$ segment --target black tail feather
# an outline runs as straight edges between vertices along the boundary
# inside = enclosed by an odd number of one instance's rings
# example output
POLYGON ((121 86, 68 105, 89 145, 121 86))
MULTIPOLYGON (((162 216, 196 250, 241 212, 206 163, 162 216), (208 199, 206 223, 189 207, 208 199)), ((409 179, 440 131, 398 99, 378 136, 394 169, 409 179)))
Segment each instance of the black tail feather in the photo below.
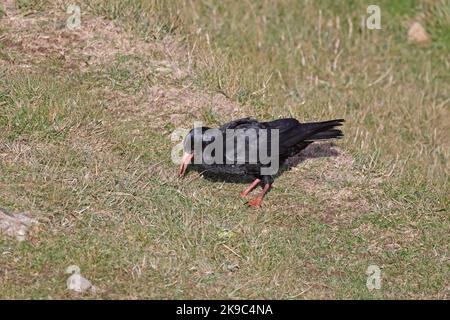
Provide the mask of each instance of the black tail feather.
MULTIPOLYGON (((289 152, 289 150, 301 150, 309 144, 317 140, 321 140, 339 138, 343 136, 343 132, 335 127, 343 126, 344 119, 339 119, 320 122, 300 123, 294 119, 282 119, 278 120, 275 127, 282 127, 280 123, 284 124, 285 129, 281 131, 280 140, 280 153, 289 152)), ((271 122, 272 126, 275 122, 271 122)))
POLYGON ((301 124, 304 130, 310 133, 305 140, 321 140, 326 139, 339 138, 343 136, 343 134, 341 130, 334 127, 342 126, 345 121, 344 119, 335 119, 337 120, 332 120, 320 122, 314 122, 301 124))
POLYGON ((334 139, 332 138, 338 139, 342 138, 344 136, 342 131, 338 129, 328 129, 330 130, 320 132, 312 136, 307 140, 315 140, 334 139))

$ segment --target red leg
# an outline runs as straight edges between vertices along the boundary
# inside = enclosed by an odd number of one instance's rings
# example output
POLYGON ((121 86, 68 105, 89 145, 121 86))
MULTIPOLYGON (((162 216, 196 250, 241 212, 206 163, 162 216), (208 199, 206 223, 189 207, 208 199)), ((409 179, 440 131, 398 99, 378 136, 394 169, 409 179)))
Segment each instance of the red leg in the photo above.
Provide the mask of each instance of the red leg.
POLYGON ((255 179, 245 190, 241 192, 240 196, 243 198, 245 198, 248 194, 250 192, 259 184, 261 180, 259 179, 255 179))
POLYGON ((260 206, 262 203, 264 197, 266 193, 267 193, 271 186, 271 184, 267 183, 269 184, 266 184, 261 192, 258 196, 258 197, 254 199, 249 202, 248 203, 249 206, 260 206))

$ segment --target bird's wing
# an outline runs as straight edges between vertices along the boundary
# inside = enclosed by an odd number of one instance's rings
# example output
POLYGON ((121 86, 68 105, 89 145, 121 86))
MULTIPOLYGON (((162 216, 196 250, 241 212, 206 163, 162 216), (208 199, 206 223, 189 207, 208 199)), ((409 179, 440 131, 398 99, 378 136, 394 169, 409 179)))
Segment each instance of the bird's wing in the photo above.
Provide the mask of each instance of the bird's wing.
POLYGON ((258 127, 260 123, 255 119, 248 117, 247 118, 243 118, 235 120, 234 120, 223 125, 219 128, 220 130, 224 131, 228 129, 237 129, 241 128, 246 129, 244 128, 258 127))
POLYGON ((243 118, 227 123, 220 127, 220 129, 223 133, 225 138, 224 141, 224 156, 226 163, 247 163, 257 161, 259 144, 264 137, 260 138, 260 130, 267 127, 253 118, 243 118))
POLYGON ((305 133, 303 127, 299 121, 293 118, 286 118, 263 123, 268 127, 273 130, 278 130, 279 144, 279 154, 282 155, 289 152, 292 147, 300 142, 304 139, 305 133))
POLYGON ((283 134, 288 133, 294 129, 298 128, 299 124, 301 123, 297 120, 293 118, 287 118, 283 119, 280 119, 268 122, 264 122, 263 124, 269 128, 272 129, 277 129, 280 131, 280 135, 283 134))

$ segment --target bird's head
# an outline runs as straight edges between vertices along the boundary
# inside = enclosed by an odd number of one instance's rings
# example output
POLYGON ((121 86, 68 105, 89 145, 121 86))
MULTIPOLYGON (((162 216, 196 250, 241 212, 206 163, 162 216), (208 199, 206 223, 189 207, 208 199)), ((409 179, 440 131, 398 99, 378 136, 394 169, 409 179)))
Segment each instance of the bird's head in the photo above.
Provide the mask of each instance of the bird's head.
POLYGON ((189 132, 184 139, 183 146, 184 153, 180 167, 179 172, 180 177, 184 175, 189 165, 192 161, 196 155, 201 157, 201 153, 206 146, 213 141, 215 137, 210 131, 213 131, 207 127, 196 127, 189 132))

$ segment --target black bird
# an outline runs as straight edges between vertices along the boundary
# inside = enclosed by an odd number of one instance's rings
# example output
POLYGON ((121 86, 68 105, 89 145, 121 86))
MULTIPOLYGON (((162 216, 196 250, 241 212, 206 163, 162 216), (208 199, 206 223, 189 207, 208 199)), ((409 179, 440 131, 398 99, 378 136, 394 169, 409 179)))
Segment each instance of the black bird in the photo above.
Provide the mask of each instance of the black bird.
POLYGON ((255 180, 240 194, 244 198, 262 181, 263 189, 258 197, 248 202, 249 206, 260 206, 264 196, 270 189, 278 169, 277 165, 281 165, 287 158, 299 152, 315 141, 343 137, 342 131, 335 128, 343 124, 344 119, 339 119, 321 122, 301 123, 293 118, 280 119, 268 122, 260 122, 251 118, 243 118, 225 124, 218 128, 199 127, 192 129, 184 139, 184 154, 179 172, 180 177, 184 175, 188 166, 193 163, 198 165, 193 168, 218 174, 225 174, 238 175, 238 177, 250 177, 255 180))

